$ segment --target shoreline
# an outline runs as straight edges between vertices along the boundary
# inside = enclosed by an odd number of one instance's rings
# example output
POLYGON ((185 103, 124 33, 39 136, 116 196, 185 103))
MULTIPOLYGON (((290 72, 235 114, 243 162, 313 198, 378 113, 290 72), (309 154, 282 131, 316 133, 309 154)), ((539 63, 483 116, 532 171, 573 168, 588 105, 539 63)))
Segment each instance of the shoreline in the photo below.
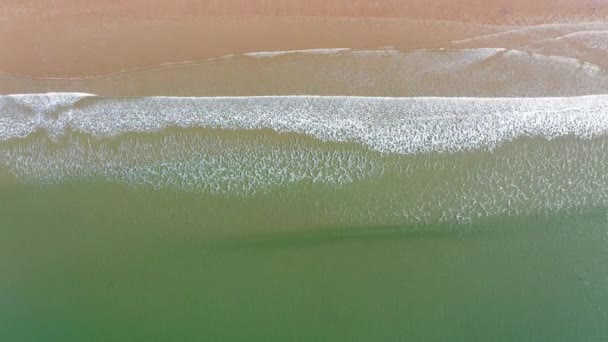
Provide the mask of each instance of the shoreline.
POLYGON ((581 22, 608 19, 608 6, 587 1, 562 0, 558 2, 546 0, 531 2, 522 0, 512 1, 507 5, 498 0, 486 1, 482 3, 472 0, 459 1, 437 0, 430 1, 414 0, 407 2, 389 0, 373 4, 369 2, 339 0, 330 4, 319 1, 304 4, 292 0, 252 1, 196 2, 189 0, 179 0, 170 4, 157 0, 150 1, 136 0, 124 5, 84 1, 77 2, 65 0, 24 4, 14 0, 0 6, 0 40, 7 49, 0 56, 0 70, 6 73, 27 75, 37 77, 78 77, 105 74, 152 65, 190 60, 201 60, 232 54, 240 54, 252 51, 267 51, 330 48, 338 46, 359 49, 393 46, 405 49, 432 47, 480 35, 495 33, 505 29, 504 25, 518 26, 551 22, 581 22))

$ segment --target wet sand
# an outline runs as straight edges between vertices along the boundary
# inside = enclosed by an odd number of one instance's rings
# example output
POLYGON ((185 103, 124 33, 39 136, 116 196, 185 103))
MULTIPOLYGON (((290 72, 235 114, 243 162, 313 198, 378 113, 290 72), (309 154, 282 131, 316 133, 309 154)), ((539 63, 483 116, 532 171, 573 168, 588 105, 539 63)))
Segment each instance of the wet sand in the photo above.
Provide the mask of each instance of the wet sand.
POLYGON ((574 18, 591 14, 598 15, 606 14, 606 2, 602 0, 483 0, 461 0, 457 1, 447 0, 386 0, 380 1, 354 0, 336 0, 329 2, 321 0, 313 0, 305 2, 294 0, 233 0, 213 1, 177 0, 169 2, 158 0, 133 0, 123 3, 114 1, 76 0, 33 1, 6 0, 0 8, 0 14, 5 15, 51 17, 61 15, 69 16, 86 14, 105 15, 156 16, 164 17, 181 16, 253 15, 276 16, 318 16, 373 17, 392 18, 396 17, 483 22, 492 23, 525 20, 538 22, 558 18, 574 18))

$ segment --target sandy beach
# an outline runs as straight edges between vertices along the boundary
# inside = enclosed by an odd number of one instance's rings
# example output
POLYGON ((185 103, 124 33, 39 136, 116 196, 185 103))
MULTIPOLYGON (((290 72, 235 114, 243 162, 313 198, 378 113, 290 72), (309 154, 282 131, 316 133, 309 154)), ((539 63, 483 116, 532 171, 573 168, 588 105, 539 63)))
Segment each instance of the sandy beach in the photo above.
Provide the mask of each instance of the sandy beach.
POLYGON ((10 1, 0 4, 0 42, 4 48, 0 58, 0 71, 4 73, 41 77, 79 77, 97 75, 173 62, 195 61, 232 54, 256 51, 346 47, 351 48, 375 48, 388 45, 408 49, 444 46, 451 41, 504 30, 504 25, 512 26, 559 22, 578 22, 582 20, 602 20, 608 12, 605 1, 592 0, 586 1, 563 0, 559 1, 498 1, 458 1, 444 0, 422 1, 386 1, 379 3, 364 1, 315 1, 303 3, 298 1, 171 1, 129 1, 126 5, 111 1, 10 1))
POLYGON ((603 20, 606 8, 604 1, 518 1, 514 2, 486 1, 451 2, 435 0, 422 6, 419 1, 387 2, 376 8, 366 2, 299 5, 295 2, 252 2, 205 3, 182 1, 169 5, 163 2, 130 2, 126 6, 109 2, 78 2, 6 3, 1 7, 0 42, 8 48, 0 56, 0 93, 57 92, 87 92, 108 96, 141 96, 164 95, 184 96, 309 95, 408 96, 569 96, 606 93, 608 86, 604 84, 608 60, 608 24, 603 20))

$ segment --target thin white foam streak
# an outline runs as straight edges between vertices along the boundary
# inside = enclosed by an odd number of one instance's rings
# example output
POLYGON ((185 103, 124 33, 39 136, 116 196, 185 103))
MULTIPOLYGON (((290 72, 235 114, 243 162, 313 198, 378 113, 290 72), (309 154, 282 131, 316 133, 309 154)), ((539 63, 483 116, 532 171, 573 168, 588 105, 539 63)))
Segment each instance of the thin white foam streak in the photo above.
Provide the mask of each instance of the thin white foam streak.
POLYGON ((54 140, 60 139, 66 132, 73 131, 101 138, 136 132, 156 132, 172 127, 241 130, 271 129, 278 132, 290 132, 303 134, 325 141, 358 143, 378 151, 403 154, 431 152, 453 152, 476 149, 492 149, 504 142, 525 136, 551 138, 566 136, 589 138, 608 134, 608 95, 550 98, 397 98, 322 96, 208 97, 171 97, 105 98, 82 94, 56 94, 11 95, 0 97, 0 140, 24 138, 38 131, 44 131, 54 140))
MULTIPOLYGON (((324 49, 279 50, 273 51, 248 52, 241 55, 227 55, 201 60, 191 60, 175 62, 169 62, 148 66, 121 70, 114 72, 105 74, 88 76, 74 77, 44 77, 34 76, 4 72, 0 71, 0 75, 8 77, 22 78, 38 80, 60 81, 65 80, 89 80, 104 79, 138 74, 169 69, 193 67, 204 65, 210 65, 228 62, 233 59, 239 57, 267 58, 292 55, 334 55, 351 51, 353 49, 347 48, 328 48, 324 49)), ((378 50, 383 51, 384 49, 378 50)))
POLYGON ((561 36, 577 32, 608 30, 608 23, 601 21, 596 22, 568 23, 534 25, 530 26, 519 26, 499 32, 482 35, 475 37, 452 41, 453 44, 484 43, 495 43, 507 41, 516 38, 532 41, 549 38, 557 38, 561 36))
POLYGON ((572 40, 587 45, 590 47, 600 49, 605 49, 607 48, 605 44, 608 43, 608 26, 606 30, 598 30, 582 31, 570 33, 551 39, 543 40, 537 43, 542 43, 557 40, 572 40))
POLYGON ((561 39, 570 39, 576 42, 579 42, 583 44, 588 48, 599 49, 608 49, 608 30, 601 31, 588 31, 572 33, 565 36, 559 38, 561 39))
POLYGON ((333 55, 338 54, 344 52, 348 52, 352 50, 349 48, 327 48, 323 49, 309 49, 297 50, 275 51, 265 51, 245 53, 244 56, 259 58, 270 58, 279 56, 283 56, 293 54, 298 54, 321 55, 333 55))
POLYGON ((28 79, 33 80, 56 81, 84 81, 106 79, 121 77, 171 69, 194 67, 194 66, 209 65, 224 63, 230 61, 235 55, 226 55, 224 56, 196 61, 194 60, 190 61, 168 62, 155 65, 120 70, 115 72, 97 75, 73 77, 36 76, 24 74, 19 74, 0 71, 0 75, 6 77, 28 79))
POLYGON ((590 51, 599 52, 606 52, 608 49, 608 30, 603 30, 601 31, 583 31, 571 33, 555 38, 550 38, 536 41, 525 46, 523 49, 537 52, 547 54, 547 50, 553 52, 557 50, 566 55, 586 56, 590 51))
MULTIPOLYGON (((573 71, 582 68, 587 72, 586 75, 597 75, 607 70, 596 64, 591 63, 578 58, 555 55, 551 55, 534 52, 528 52, 519 50, 507 49, 503 49, 502 51, 506 57, 513 57, 521 61, 527 57, 532 57, 531 60, 540 65, 554 65, 557 67, 561 67, 565 69, 569 67, 573 71)), ((534 65, 531 61, 530 66, 534 65)))
MULTIPOLYGON (((348 48, 319 48, 315 49, 281 50, 248 52, 241 54, 233 54, 210 58, 202 60, 191 60, 175 62, 168 62, 155 65, 141 67, 121 70, 105 74, 76 77, 48 77, 34 76, 23 74, 18 74, 0 71, 0 75, 7 77, 20 78, 38 80, 59 81, 92 80, 113 78, 170 69, 192 67, 225 63, 239 57, 268 58, 295 55, 335 55, 352 51, 377 51, 373 49, 369 50, 355 50, 348 48)), ((381 48, 376 50, 380 53, 387 50, 387 48, 381 48)))

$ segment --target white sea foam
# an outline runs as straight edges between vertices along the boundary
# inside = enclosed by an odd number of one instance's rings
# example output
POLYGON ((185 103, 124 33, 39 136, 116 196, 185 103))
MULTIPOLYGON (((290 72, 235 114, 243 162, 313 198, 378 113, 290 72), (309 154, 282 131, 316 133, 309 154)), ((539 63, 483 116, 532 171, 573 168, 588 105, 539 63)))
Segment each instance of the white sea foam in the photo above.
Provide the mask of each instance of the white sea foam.
POLYGON ((521 46, 522 42, 532 43, 541 39, 552 38, 557 38, 561 36, 573 33, 585 31, 608 30, 608 23, 604 22, 583 22, 581 23, 560 23, 546 24, 527 26, 520 26, 503 31, 460 40, 453 41, 454 44, 482 44, 486 46, 499 44, 502 47, 506 47, 521 46), (512 46, 511 44, 517 44, 512 46))
POLYGON ((436 151, 445 152, 474 149, 491 149, 503 142, 523 136, 552 138, 569 135, 580 137, 590 137, 608 134, 608 95, 559 98, 388 98, 299 96, 186 98, 182 97, 105 98, 80 94, 41 94, 37 95, 12 95, 0 97, 0 140, 24 137, 44 129, 52 139, 57 139, 69 130, 100 137, 116 136, 124 133, 159 131, 169 127, 188 127, 217 128, 235 130, 272 129, 278 132, 292 132, 304 134, 326 141, 359 143, 379 151, 405 154, 436 151))
POLYGON ((369 152, 346 147, 331 149, 308 145, 300 139, 293 139, 281 145, 266 136, 248 135, 228 136, 209 133, 197 135, 169 132, 151 137, 123 137, 117 140, 99 140, 68 135, 59 145, 44 137, 37 137, 6 146, 0 145, 0 166, 11 172, 20 182, 49 184, 96 179, 136 186, 147 186, 155 189, 168 188, 181 191, 245 196, 268 192, 274 188, 291 184, 305 182, 333 187, 342 185, 368 177, 379 176, 382 167, 369 152))
POLYGON ((321 194, 330 194, 319 207, 331 224, 391 224, 453 222, 470 222, 481 217, 505 215, 554 214, 561 211, 586 210, 608 206, 608 138, 584 139, 608 134, 608 95, 562 98, 422 98, 302 97, 186 98, 103 98, 85 94, 35 94, 0 97, 0 168, 14 176, 17 181, 30 184, 97 181, 124 184, 138 188, 167 189, 210 195, 245 197, 268 194, 293 201, 297 198, 325 198, 321 194), (298 135, 282 136, 254 129, 269 128, 281 132, 297 132, 328 141, 355 142, 389 154, 375 152, 353 144, 323 143, 298 135), (420 152, 469 150, 495 147, 495 153, 482 152, 441 154, 420 152), (512 144, 500 143, 523 136, 539 137, 533 140, 524 139, 512 144), (333 195, 348 196, 347 205, 333 195), (225 130, 199 130, 198 127, 229 129, 225 130), (544 140, 567 135, 568 139, 544 140), (133 132, 156 132, 148 134, 123 134, 133 132))
POLYGON ((319 55, 332 55, 344 52, 347 52, 351 50, 350 48, 327 48, 323 49, 303 49, 299 50, 271 51, 267 51, 253 52, 245 53, 244 56, 259 58, 267 58, 288 55, 296 54, 319 55))
POLYGON ((337 144, 323 144, 296 135, 285 139, 274 134, 255 132, 205 131, 174 129, 158 133, 122 136, 118 138, 100 139, 71 133, 57 143, 42 135, 15 141, 0 143, 0 168, 13 174, 18 181, 29 184, 99 181, 129 185, 137 188, 166 189, 210 195, 245 197, 272 193, 273 197, 300 204, 311 198, 320 204, 307 210, 316 210, 330 220, 325 224, 386 224, 460 222, 469 222, 480 217, 504 215, 553 214, 563 210, 586 210, 608 206, 608 139, 523 140, 518 143, 504 145, 495 153, 418 154, 414 155, 381 154, 351 145, 337 144))
POLYGON ((576 55, 579 57, 583 56, 587 53, 586 49, 595 50, 594 52, 602 52, 608 49, 608 26, 607 30, 583 31, 566 34, 558 37, 543 39, 527 45, 524 49, 546 53, 545 51, 550 51, 549 53, 553 54, 557 51, 564 55, 576 55))
POLYGON ((581 44, 587 48, 598 49, 608 49, 608 30, 602 30, 600 31, 585 31, 572 33, 556 38, 556 40, 564 40, 581 44))

